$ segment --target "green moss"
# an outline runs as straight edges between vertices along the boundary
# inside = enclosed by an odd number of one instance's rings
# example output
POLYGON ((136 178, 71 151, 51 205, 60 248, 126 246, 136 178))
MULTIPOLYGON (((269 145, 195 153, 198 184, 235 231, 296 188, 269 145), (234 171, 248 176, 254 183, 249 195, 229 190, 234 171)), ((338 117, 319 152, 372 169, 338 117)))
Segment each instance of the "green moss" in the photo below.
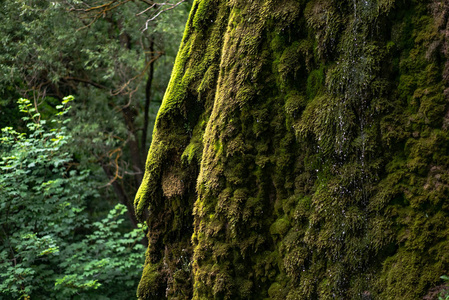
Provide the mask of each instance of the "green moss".
POLYGON ((311 99, 315 98, 320 91, 322 92, 324 88, 324 84, 325 78, 324 69, 322 66, 320 69, 314 70, 310 73, 307 79, 307 83, 306 92, 308 98, 311 99))
POLYGON ((301 95, 296 93, 291 93, 293 94, 289 95, 285 103, 285 111, 288 116, 294 120, 294 119, 298 119, 302 111, 305 107, 307 103, 305 97, 301 95))
POLYGON ((283 236, 288 231, 290 226, 290 222, 284 217, 276 220, 270 227, 270 233, 273 235, 278 235, 283 236))
POLYGON ((278 71, 280 75, 284 80, 290 75, 294 77, 296 72, 301 68, 301 59, 299 49, 299 42, 295 42, 289 47, 285 49, 282 53, 278 67, 278 71))
POLYGON ((138 287, 137 294, 138 299, 157 299, 163 295, 164 291, 161 287, 162 275, 159 273, 160 265, 147 263, 144 268, 141 280, 138 287))
POLYGON ((198 4, 194 7, 195 11, 192 23, 193 27, 197 29, 201 29, 204 25, 212 21, 214 20, 212 19, 207 19, 210 18, 212 13, 213 13, 213 9, 211 9, 211 7, 214 3, 214 1, 208 0, 202 0, 195 3, 198 4))
POLYGON ((408 299, 415 298, 417 294, 425 294, 428 288, 428 282, 437 281, 439 276, 437 275, 443 273, 443 271, 440 264, 429 265, 428 260, 424 259, 413 252, 400 251, 395 255, 387 259, 384 264, 383 269, 383 275, 379 283, 385 287, 387 287, 387 290, 382 292, 390 297, 395 298, 408 299))
POLYGON ((279 283, 275 282, 270 286, 270 287, 268 290, 268 294, 270 297, 270 299, 281 299, 281 296, 283 292, 283 288, 282 287, 279 283))
POLYGON ((420 299, 449 267, 448 219, 449 215, 449 141, 446 92, 447 54, 445 5, 430 5, 424 1, 285 1, 202 0, 195 1, 168 90, 159 114, 147 163, 145 178, 136 199, 136 209, 140 217, 148 216, 150 244, 140 293, 150 298, 159 290, 167 290, 171 299, 346 299, 420 299), (179 261, 181 249, 185 249, 188 264, 179 261))

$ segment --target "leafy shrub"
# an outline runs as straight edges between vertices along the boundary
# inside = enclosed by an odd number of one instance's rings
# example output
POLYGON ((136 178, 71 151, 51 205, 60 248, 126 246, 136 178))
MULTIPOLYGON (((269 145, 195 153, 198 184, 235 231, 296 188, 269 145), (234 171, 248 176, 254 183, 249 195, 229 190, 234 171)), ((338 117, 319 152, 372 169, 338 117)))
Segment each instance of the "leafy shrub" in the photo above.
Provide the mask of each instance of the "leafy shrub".
POLYGON ((85 208, 88 201, 98 200, 99 196, 96 189, 99 183, 91 179, 89 170, 79 170, 69 150, 72 138, 65 125, 70 121, 65 116, 70 109, 69 104, 74 98, 70 96, 64 98, 62 104, 55 107, 58 111, 51 122, 45 122, 27 98, 19 100, 20 111, 27 115, 22 119, 27 123, 27 133, 19 133, 11 127, 1 128, 0 154, 0 298, 47 299, 126 299, 135 296, 135 292, 142 268, 144 247, 140 242, 144 235, 144 226, 125 233, 121 225, 126 208, 124 205, 118 205, 110 211, 107 217, 97 222, 91 222, 85 208))
MULTIPOLYGON (((440 293, 439 298, 438 296, 438 300, 449 300, 449 290, 448 288, 446 289, 440 293)), ((441 279, 445 280, 445 282, 449 284, 449 276, 445 275, 444 275, 440 277, 441 279)))

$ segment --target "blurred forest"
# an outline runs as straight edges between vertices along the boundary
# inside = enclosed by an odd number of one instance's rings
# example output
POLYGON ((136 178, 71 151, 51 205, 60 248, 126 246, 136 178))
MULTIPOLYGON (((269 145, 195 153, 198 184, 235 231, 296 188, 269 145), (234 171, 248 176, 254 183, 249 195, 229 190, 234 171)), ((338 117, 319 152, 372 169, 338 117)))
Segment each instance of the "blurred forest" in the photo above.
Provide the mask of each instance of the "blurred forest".
POLYGON ((146 152, 151 142, 152 127, 169 78, 191 4, 187 1, 167 1, 159 3, 151 1, 41 0, 6 0, 0 2, 0 158, 0 299, 122 299, 135 298, 135 292, 141 274, 147 242, 145 236, 146 226, 137 222, 134 215, 132 201, 142 179, 146 152))

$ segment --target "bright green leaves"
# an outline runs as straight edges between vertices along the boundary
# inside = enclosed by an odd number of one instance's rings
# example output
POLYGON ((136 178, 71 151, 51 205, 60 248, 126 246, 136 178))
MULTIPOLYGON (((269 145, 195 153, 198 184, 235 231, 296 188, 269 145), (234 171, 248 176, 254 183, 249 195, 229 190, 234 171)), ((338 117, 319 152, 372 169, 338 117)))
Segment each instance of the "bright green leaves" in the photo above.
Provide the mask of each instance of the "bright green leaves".
POLYGON ((78 168, 69 147, 73 140, 65 125, 69 121, 64 116, 70 107, 68 105, 75 97, 70 96, 64 98, 52 122, 45 122, 35 111, 33 104, 28 99, 20 99, 18 103, 23 114, 28 114, 26 118, 28 131, 21 134, 9 126, 1 129, 0 150, 0 232, 0 297, 13 298, 23 297, 61 299, 67 299, 77 294, 84 298, 97 299, 101 296, 106 296, 110 299, 126 299, 133 296, 141 270, 143 259, 144 246, 140 243, 146 229, 142 226, 130 231, 124 230, 123 224, 126 210, 125 205, 117 205, 106 218, 92 224, 86 212, 86 204, 97 199, 99 184, 88 170, 78 168), (127 289, 122 287, 121 282, 126 282, 127 289))
POLYGON ((74 254, 63 261, 61 265, 64 267, 64 273, 57 278, 55 284, 55 289, 68 297, 70 297, 83 291, 91 297, 96 297, 99 295, 108 295, 113 299, 122 299, 119 297, 128 297, 132 296, 137 283, 136 280, 142 269, 144 246, 139 242, 143 235, 145 229, 143 225, 138 228, 124 234, 120 232, 120 225, 124 220, 122 216, 127 210, 124 205, 118 204, 115 208, 111 210, 106 218, 98 222, 94 222, 91 229, 92 233, 86 236, 80 242, 71 244, 68 247, 74 254), (112 286, 112 285, 125 282, 126 288, 122 286, 112 286), (111 292, 115 289, 116 296, 111 292))

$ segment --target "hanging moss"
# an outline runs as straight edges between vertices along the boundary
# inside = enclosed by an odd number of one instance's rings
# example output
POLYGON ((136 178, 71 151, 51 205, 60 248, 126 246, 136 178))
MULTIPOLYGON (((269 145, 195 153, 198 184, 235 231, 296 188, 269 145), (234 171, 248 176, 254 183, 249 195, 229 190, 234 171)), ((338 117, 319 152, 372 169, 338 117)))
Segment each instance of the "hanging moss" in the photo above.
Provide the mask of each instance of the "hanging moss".
POLYGON ((265 0, 255 1, 195 0, 169 86, 157 119, 143 183, 135 200, 137 215, 148 222, 150 243, 138 295, 140 299, 359 299, 421 299, 429 289, 440 284, 440 276, 449 273, 449 142, 448 91, 449 72, 447 31, 449 5, 444 2, 410 0, 330 1, 265 0))

